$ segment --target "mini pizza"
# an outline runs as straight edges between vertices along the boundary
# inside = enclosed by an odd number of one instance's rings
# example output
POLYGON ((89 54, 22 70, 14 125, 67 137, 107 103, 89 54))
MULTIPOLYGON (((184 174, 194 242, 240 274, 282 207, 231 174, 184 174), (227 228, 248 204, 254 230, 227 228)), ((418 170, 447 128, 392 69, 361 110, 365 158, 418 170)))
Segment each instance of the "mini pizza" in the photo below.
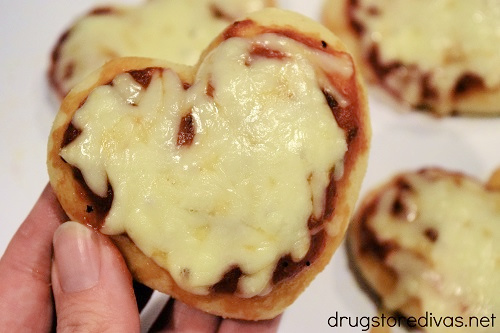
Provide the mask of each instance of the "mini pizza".
POLYGON ((380 87, 390 95, 414 108, 429 111, 437 115, 467 114, 486 115, 500 115, 500 53, 497 47, 500 43, 500 1, 427 0, 328 0, 323 12, 323 20, 328 27, 336 33, 353 53, 369 81, 380 87))
POLYGON ((228 317, 256 320, 275 317, 298 296, 328 262, 344 236, 366 167, 370 135, 369 119, 364 88, 349 53, 335 36, 320 24, 297 14, 276 9, 267 9, 232 24, 218 36, 203 54, 199 63, 192 67, 143 58, 120 58, 110 62, 73 89, 64 100, 54 123, 48 150, 48 167, 51 183, 63 207, 70 218, 90 226, 111 237, 123 253, 131 271, 138 281, 210 313, 228 317))
MULTIPOLYGON (((438 320, 447 317, 456 319, 452 327, 465 329, 469 327, 473 332, 496 331, 493 327, 470 322, 468 318, 489 318, 500 313, 500 298, 497 288, 500 283, 500 172, 496 173, 486 185, 463 174, 436 168, 429 168, 400 174, 366 196, 355 215, 347 236, 348 249, 353 269, 364 286, 376 296, 382 308, 411 317, 432 316, 438 320)), ((440 328, 435 325, 422 328, 430 332, 441 332, 440 328)), ((421 326, 430 324, 420 320, 421 326)))
POLYGON ((51 63, 48 73, 50 84, 59 97, 63 98, 75 84, 113 58, 129 56, 147 57, 163 59, 182 64, 193 65, 197 62, 201 53, 220 32, 235 20, 252 12, 274 4, 274 0, 149 0, 138 6, 115 6, 97 7, 79 19, 65 32, 61 35, 52 52, 51 63))

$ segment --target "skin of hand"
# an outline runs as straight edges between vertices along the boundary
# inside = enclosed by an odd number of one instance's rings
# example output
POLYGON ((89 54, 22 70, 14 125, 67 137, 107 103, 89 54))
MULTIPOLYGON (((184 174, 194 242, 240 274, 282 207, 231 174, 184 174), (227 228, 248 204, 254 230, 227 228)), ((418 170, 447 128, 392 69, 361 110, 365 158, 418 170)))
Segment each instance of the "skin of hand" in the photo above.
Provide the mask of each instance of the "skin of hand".
MULTIPOLYGON (((107 237, 81 224, 74 222, 67 222, 67 217, 57 201, 51 187, 47 185, 37 202, 10 242, 0 261, 0 327, 8 328, 13 332, 140 332, 140 321, 139 312, 148 300, 152 290, 142 285, 134 283, 122 257, 118 250, 107 237)), ((211 315, 190 307, 171 298, 151 328, 150 332, 263 332, 276 332, 279 324, 280 317, 267 321, 253 322, 225 319, 211 315)))

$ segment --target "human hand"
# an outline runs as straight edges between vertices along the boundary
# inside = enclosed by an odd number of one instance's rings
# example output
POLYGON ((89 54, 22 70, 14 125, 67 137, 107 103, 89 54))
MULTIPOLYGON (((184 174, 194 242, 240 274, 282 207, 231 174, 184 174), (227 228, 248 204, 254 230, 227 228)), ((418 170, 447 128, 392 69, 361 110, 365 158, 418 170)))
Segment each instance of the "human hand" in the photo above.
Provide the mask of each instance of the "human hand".
MULTIPOLYGON (((47 186, 32 210, 14 236, 0 261, 0 327, 7 328, 13 332, 70 332, 78 331, 89 332, 140 332, 139 312, 150 297, 152 291, 148 288, 134 283, 120 253, 108 238, 80 224, 74 222, 62 223, 68 219, 59 204, 50 186, 47 186)), ((222 319, 190 307, 171 298, 150 330, 156 332, 178 332, 182 331, 197 332, 276 332, 279 322, 279 318, 267 321, 255 322, 222 319)))

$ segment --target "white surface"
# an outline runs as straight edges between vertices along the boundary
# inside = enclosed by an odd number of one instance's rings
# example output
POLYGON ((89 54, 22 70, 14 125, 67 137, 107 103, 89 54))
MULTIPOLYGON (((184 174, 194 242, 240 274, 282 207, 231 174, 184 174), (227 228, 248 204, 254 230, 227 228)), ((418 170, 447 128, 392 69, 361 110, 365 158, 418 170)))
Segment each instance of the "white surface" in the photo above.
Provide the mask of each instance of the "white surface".
MULTIPOLYGON (((75 17, 84 13, 97 4, 104 3, 96 0, 65 1, 61 0, 3 1, 0 7, 0 130, 0 172, 1 203, 0 208, 0 254, 4 250, 18 226, 27 214, 48 180, 45 163, 47 137, 58 106, 47 85, 46 74, 51 49, 59 36, 75 17)), ((500 119, 481 119, 459 118, 434 119, 423 114, 409 112, 370 93, 370 100, 373 134, 371 157, 362 193, 399 171, 427 166, 440 166, 464 172, 481 179, 486 179, 496 166, 500 165, 497 144, 500 140, 500 119)), ((317 278, 306 291, 285 313, 280 328, 280 332, 362 332, 362 328, 332 328, 328 326, 328 318, 338 312, 339 316, 370 316, 375 315, 373 306, 356 285, 347 267, 344 248, 340 247, 330 264, 317 278)), ((280 0, 282 6, 318 19, 322 4, 322 0, 280 0)), ((127 0, 120 3, 138 3, 138 1, 127 0)))

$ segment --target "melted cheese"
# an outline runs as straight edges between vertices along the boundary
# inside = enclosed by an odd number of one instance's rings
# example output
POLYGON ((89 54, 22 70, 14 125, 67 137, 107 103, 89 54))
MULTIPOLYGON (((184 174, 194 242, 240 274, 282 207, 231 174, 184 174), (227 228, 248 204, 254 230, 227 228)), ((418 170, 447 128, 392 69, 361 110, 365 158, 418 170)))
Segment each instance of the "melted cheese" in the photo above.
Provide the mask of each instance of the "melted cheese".
POLYGON ((177 63, 193 65, 197 62, 201 53, 208 45, 230 22, 251 12, 265 7, 268 0, 149 0, 144 5, 130 8, 118 7, 111 14, 93 15, 84 17, 73 26, 68 37, 63 43, 57 65, 57 77, 61 82, 65 91, 69 90, 91 72, 113 58, 127 56, 136 56, 167 60, 177 63), (214 10, 220 10, 223 16, 218 18, 214 16, 214 10))
POLYGON ((363 47, 366 52, 374 43, 378 44, 382 61, 386 64, 400 62, 408 66, 387 79, 389 86, 399 92, 404 85, 403 99, 413 104, 419 103, 422 78, 412 72, 415 64, 424 76, 426 72, 431 72, 430 83, 437 88, 442 109, 447 112, 448 103, 458 79, 465 73, 473 73, 483 78, 486 88, 493 89, 500 87, 500 76, 497 71, 500 66, 500 54, 497 47, 500 43, 500 2, 493 0, 477 0, 473 1, 455 0, 407 0, 403 1, 381 0, 359 0, 362 9, 355 13, 355 18, 361 22, 366 29, 362 42, 363 47))
MULTIPOLYGON (((112 85, 100 86, 89 95, 86 102, 74 115, 73 124, 83 132, 60 152, 64 160, 80 169, 86 182, 94 193, 105 196, 108 179, 114 191, 113 204, 102 229, 106 234, 120 234, 126 232, 140 249, 162 267, 166 268, 179 286, 194 293, 205 294, 232 268, 239 267, 244 275, 239 279, 238 291, 244 298, 266 293, 278 260, 289 253, 295 261, 305 256, 311 244, 307 222, 310 215, 321 216, 330 172, 333 168, 341 170, 347 146, 344 133, 338 126, 318 83, 317 69, 325 66, 337 70, 329 74, 351 77, 354 72, 348 58, 335 59, 332 55, 322 55, 288 38, 267 33, 253 39, 231 38, 211 51, 200 66, 193 85, 187 90, 172 69, 156 73, 147 89, 142 88, 127 73, 116 77, 112 85), (195 130, 193 141, 189 146, 177 146, 177 136, 181 119, 191 113, 195 130), (252 48, 256 43, 287 54, 283 59, 256 57, 248 64, 252 48), (205 93, 208 83, 213 87, 213 99, 205 93), (315 62, 330 61, 330 65, 315 62)), ((348 97, 336 92, 347 104, 348 97)))
MULTIPOLYGON (((500 193, 487 191, 480 185, 468 179, 463 179, 458 186, 454 177, 443 177, 433 180, 419 174, 411 174, 405 178, 413 188, 413 192, 404 194, 402 198, 407 210, 406 219, 400 219, 391 213, 392 205, 397 195, 397 191, 394 187, 382 194, 379 208, 370 223, 380 240, 395 242, 399 245, 400 249, 390 253, 385 262, 389 266, 397 273, 398 279, 396 290, 390 297, 385 299, 385 306, 390 309, 398 309, 413 297, 420 299, 422 310, 432 314, 436 318, 448 316, 462 316, 467 324, 469 316, 489 317, 500 314, 500 295, 497 290, 500 282, 500 193), (433 230, 438 237, 434 242, 425 235, 426 230, 433 230)), ((433 327, 429 332, 449 332, 446 328, 433 327)), ((473 332, 477 332, 484 328, 468 328, 473 332)), ((496 331, 491 326, 487 331, 496 331)))

